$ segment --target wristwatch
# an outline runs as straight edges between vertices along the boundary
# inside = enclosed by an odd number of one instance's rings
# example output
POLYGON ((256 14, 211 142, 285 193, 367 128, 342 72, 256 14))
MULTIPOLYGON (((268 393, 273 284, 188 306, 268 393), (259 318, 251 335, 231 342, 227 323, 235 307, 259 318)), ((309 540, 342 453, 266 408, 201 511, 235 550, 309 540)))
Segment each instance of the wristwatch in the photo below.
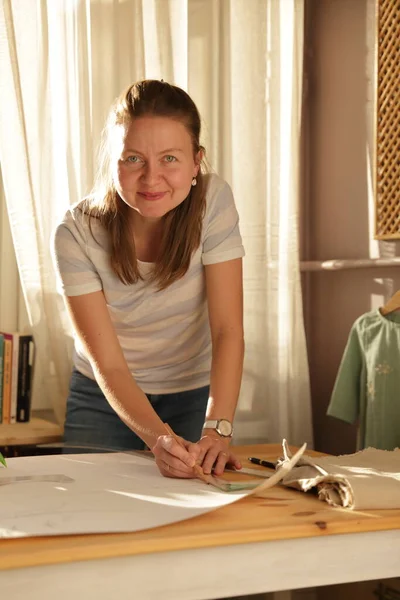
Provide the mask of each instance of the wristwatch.
POLYGON ((214 420, 208 420, 203 424, 203 429, 213 429, 222 437, 227 438, 231 438, 233 435, 233 425, 229 420, 225 419, 218 419, 214 420))

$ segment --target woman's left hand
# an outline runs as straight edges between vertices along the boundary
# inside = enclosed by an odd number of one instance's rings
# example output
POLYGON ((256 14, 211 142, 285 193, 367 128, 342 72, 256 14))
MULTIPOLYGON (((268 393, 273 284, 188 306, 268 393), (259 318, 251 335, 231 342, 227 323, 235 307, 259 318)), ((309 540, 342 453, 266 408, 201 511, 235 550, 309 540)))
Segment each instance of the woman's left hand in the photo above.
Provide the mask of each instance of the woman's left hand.
POLYGON ((232 466, 236 469, 241 469, 241 464, 239 460, 231 451, 229 447, 229 439, 225 440, 216 433, 206 433, 196 444, 200 450, 197 461, 196 462, 202 467, 204 474, 209 474, 213 471, 214 475, 221 475, 224 471, 226 465, 228 464, 232 466))

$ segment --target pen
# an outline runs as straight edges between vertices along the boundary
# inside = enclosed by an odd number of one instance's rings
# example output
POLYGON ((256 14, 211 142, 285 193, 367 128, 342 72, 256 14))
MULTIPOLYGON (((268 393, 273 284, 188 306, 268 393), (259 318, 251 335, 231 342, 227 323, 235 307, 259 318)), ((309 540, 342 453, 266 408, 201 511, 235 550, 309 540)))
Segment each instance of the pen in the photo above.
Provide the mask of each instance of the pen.
POLYGON ((253 457, 249 457, 248 459, 251 463, 259 465, 265 467, 273 469, 275 469, 276 465, 274 463, 258 458, 253 457))

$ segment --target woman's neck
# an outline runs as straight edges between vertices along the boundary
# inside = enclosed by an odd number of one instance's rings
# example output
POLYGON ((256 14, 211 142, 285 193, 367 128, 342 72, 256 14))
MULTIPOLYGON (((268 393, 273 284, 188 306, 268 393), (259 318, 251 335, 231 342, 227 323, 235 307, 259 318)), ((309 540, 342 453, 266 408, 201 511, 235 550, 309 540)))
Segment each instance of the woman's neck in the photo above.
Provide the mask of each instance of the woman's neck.
POLYGON ((146 262, 156 262, 158 258, 161 247, 161 243, 163 231, 163 220, 161 219, 154 220, 144 219, 139 215, 135 216, 132 223, 132 228, 135 245, 136 256, 139 261, 146 262))

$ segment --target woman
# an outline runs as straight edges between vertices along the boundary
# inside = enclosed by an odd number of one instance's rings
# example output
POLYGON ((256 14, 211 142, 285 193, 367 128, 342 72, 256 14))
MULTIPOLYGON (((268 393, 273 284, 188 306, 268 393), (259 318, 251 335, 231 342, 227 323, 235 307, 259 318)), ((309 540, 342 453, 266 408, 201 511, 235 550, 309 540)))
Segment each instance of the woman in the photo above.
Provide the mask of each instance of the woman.
POLYGON ((204 150, 200 145, 200 118, 197 108, 186 92, 163 81, 146 80, 132 85, 113 105, 105 128, 98 180, 94 193, 69 209, 54 235, 54 257, 58 278, 75 333, 75 357, 65 425, 65 443, 70 444, 88 444, 119 449, 152 449, 162 475, 177 477, 194 477, 194 463, 201 464, 205 473, 221 474, 227 462, 240 469, 240 463, 228 449, 241 380, 244 349, 242 315, 242 259, 244 252, 238 226, 238 216, 229 186, 217 176, 204 174, 202 164, 204 150), (183 439, 181 444, 167 432, 165 422, 183 439))

